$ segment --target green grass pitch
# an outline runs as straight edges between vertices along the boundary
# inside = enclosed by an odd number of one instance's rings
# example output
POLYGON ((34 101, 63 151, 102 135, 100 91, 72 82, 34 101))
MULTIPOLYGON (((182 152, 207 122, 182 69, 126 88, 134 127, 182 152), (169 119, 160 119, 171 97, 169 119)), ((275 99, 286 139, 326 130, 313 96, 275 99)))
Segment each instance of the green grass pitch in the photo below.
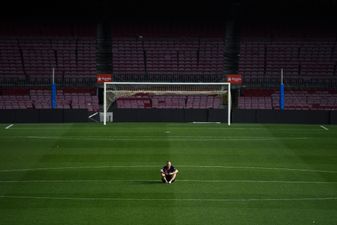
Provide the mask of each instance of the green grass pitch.
POLYGON ((224 124, 135 123, 118 123, 105 126, 99 124, 16 124, 8 129, 4 129, 10 124, 1 124, 0 135, 0 225, 143 225, 217 225, 221 224, 236 225, 337 225, 337 126, 301 125, 284 125, 234 124, 230 127, 224 124), (175 183, 170 185, 160 183, 160 170, 166 160, 171 160, 180 172, 175 183))

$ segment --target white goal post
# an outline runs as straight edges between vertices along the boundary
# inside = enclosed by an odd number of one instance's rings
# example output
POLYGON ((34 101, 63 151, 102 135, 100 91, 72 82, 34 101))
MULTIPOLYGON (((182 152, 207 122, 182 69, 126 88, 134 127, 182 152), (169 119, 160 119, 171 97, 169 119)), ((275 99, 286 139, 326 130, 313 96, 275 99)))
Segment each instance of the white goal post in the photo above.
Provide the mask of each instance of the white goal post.
POLYGON ((107 122, 107 112, 112 103, 120 97, 128 97, 133 96, 140 93, 152 94, 157 95, 222 95, 227 93, 228 115, 228 125, 232 124, 231 123, 231 84, 227 82, 209 83, 179 82, 104 82, 103 102, 104 117, 103 122, 105 126, 107 122))

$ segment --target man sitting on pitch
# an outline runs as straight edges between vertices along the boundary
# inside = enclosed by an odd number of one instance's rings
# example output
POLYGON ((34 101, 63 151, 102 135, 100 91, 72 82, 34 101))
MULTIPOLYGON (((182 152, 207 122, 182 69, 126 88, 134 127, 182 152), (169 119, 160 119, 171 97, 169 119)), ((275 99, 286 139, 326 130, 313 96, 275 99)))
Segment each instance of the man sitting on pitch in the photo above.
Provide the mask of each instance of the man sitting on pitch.
POLYGON ((174 168, 174 167, 170 161, 167 161, 166 165, 161 169, 161 173, 162 181, 163 183, 167 183, 170 184, 175 181, 178 170, 174 168))

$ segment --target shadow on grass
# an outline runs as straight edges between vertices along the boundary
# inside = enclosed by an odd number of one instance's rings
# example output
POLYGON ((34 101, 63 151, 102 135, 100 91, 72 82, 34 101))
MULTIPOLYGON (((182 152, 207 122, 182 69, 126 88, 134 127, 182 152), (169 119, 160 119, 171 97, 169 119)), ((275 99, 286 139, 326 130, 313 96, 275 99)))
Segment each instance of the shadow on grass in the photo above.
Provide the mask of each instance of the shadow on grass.
POLYGON ((163 184, 161 180, 155 181, 157 180, 145 180, 143 181, 138 181, 136 182, 140 184, 144 184, 151 185, 149 184, 153 185, 156 184, 158 185, 159 184, 163 184))

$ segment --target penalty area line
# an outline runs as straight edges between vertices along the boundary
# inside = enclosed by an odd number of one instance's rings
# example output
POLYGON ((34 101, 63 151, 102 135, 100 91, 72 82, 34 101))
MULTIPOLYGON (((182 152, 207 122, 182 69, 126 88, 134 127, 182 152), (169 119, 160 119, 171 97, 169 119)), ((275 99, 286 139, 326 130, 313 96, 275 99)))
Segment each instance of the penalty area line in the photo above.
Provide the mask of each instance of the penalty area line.
POLYGON ((7 129, 8 129, 12 127, 13 126, 15 125, 13 124, 11 124, 6 127, 4 128, 7 129))

